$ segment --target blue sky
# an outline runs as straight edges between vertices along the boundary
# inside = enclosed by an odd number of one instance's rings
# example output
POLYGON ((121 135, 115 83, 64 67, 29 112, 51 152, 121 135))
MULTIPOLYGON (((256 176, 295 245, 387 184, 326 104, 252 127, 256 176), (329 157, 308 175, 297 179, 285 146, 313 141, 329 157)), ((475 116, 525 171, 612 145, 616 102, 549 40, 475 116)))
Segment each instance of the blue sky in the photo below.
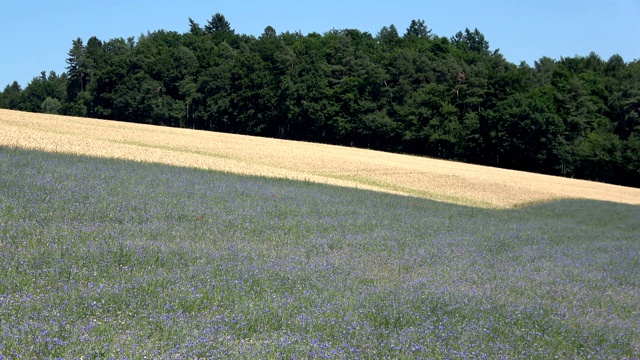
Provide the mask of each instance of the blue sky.
POLYGON ((278 33, 286 31, 316 32, 323 33, 332 29, 353 28, 375 34, 384 26, 394 24, 402 35, 412 19, 423 19, 435 35, 449 37, 461 30, 478 28, 486 37, 492 50, 499 49, 506 59, 517 64, 524 60, 531 64, 544 55, 555 59, 577 55, 586 56, 593 50, 605 60, 617 52, 628 62, 640 58, 640 0, 540 0, 536 1, 494 0, 423 1, 415 0, 394 1, 328 0, 319 1, 195 0, 83 0, 7 0, 0 11, 0 90, 17 79, 23 88, 42 71, 65 72, 67 54, 73 40, 79 37, 86 41, 89 37, 96 36, 103 41, 119 37, 125 38, 160 29, 182 32, 188 31, 188 17, 203 25, 217 12, 222 13, 237 32, 259 36, 267 25, 272 25, 278 33))

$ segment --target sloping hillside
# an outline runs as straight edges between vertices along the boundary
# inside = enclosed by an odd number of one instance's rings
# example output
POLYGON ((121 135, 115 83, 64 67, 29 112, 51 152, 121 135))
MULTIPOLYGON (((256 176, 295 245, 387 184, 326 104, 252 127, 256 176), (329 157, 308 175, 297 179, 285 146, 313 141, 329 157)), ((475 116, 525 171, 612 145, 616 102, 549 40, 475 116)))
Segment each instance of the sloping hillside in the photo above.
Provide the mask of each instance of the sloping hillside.
POLYGON ((116 158, 217 170, 241 174, 288 178, 402 194, 482 207, 506 208, 563 198, 580 198, 640 205, 640 189, 480 166, 369 150, 264 138, 99 120, 0 110, 0 145, 67 153, 116 158))

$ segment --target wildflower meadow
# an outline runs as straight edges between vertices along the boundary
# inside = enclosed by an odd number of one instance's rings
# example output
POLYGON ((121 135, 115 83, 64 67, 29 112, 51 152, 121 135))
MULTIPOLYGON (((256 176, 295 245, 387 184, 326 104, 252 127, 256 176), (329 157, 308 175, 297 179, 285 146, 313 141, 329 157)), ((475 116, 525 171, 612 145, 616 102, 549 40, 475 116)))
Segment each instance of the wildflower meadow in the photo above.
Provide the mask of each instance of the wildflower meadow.
POLYGON ((138 359, 147 358, 344 358, 348 359, 389 358, 601 358, 632 359, 640 357, 640 206, 586 200, 564 200, 505 210, 484 209, 404 196, 298 181, 264 178, 130 161, 76 156, 0 147, 0 358, 138 359))

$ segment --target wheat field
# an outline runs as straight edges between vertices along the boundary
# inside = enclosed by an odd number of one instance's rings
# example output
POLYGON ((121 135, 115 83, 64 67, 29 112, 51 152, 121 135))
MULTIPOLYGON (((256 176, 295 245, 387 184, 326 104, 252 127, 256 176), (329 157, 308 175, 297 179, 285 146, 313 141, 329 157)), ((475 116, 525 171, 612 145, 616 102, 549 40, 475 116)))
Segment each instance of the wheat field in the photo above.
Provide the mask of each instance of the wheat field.
POLYGON ((111 121, 21 112, 0 109, 0 146, 5 146, 91 156, 104 157, 199 168, 240 174, 294 179, 413 196, 473 206, 492 208, 509 208, 566 198, 580 198, 639 205, 640 201, 640 189, 612 185, 434 159, 353 148, 248 136, 111 121))

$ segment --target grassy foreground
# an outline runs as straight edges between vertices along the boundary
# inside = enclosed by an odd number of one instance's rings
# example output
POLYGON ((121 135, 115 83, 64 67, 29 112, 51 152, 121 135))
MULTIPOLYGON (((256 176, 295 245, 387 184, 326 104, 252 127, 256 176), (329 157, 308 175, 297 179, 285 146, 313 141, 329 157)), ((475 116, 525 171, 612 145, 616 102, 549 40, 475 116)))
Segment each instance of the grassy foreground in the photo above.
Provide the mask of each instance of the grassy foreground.
POLYGON ((0 358, 425 358, 632 358, 640 356, 640 206, 583 200, 564 200, 516 210, 491 210, 435 202, 431 200, 310 183, 271 179, 160 165, 0 148, 0 358))

